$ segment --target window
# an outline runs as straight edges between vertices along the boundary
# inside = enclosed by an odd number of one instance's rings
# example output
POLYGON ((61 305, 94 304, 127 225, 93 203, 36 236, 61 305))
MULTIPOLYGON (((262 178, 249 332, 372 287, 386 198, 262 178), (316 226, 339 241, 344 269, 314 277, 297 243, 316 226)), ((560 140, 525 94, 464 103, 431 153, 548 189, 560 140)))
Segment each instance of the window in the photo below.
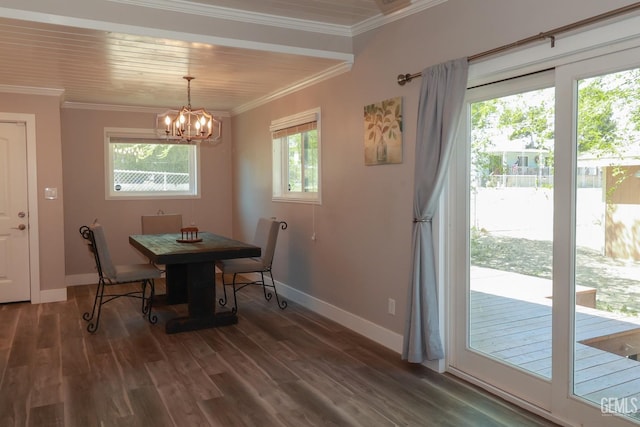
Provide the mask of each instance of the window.
POLYGON ((105 129, 105 156, 106 186, 105 193, 107 199, 181 198, 199 198, 199 171, 198 164, 199 146, 193 145, 168 143, 164 140, 159 140, 153 130, 129 129, 105 129))
POLYGON ((321 204, 320 173, 320 109, 314 109, 281 119, 273 121, 270 127, 272 133, 273 155, 273 201, 281 201, 303 202, 321 204))

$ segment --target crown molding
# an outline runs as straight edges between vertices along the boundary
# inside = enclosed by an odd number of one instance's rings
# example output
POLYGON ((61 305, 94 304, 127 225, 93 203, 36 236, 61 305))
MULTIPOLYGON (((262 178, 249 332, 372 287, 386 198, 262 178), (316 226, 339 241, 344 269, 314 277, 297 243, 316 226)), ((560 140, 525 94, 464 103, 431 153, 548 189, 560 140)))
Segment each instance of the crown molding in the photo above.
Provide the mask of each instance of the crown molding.
POLYGON ((403 9, 385 15, 380 14, 357 24, 351 27, 351 32, 352 36, 358 35, 390 23, 404 18, 443 3, 448 0, 414 0, 411 5, 403 9))
MULTIPOLYGON (((230 111, 211 111, 211 114, 218 117, 230 117, 245 112, 313 85, 351 70, 353 62, 344 62, 328 69, 311 77, 300 81, 235 108, 230 111)), ((166 108, 145 107, 103 104, 98 104, 74 102, 63 102, 60 108, 75 109, 93 110, 159 114, 165 112, 166 108)))
MULTIPOLYGON (((219 36, 184 32, 132 25, 59 15, 21 10, 11 9, 0 7, 0 15, 8 18, 75 27, 108 32, 113 32, 158 38, 173 39, 190 42, 204 43, 235 48, 252 49, 261 51, 308 56, 328 59, 345 60, 352 60, 354 54, 337 51, 333 51, 256 41, 244 40, 219 36)), ((140 1, 138 0, 107 0, 112 1, 140 1)))
MULTIPOLYGON (((63 102, 60 108, 71 109, 91 110, 124 112, 135 113, 139 113, 160 114, 166 112, 167 108, 154 107, 132 106, 123 105, 105 104, 86 103, 76 102, 63 102)), ((214 117, 229 117, 232 115, 227 111, 209 111, 214 117)))
POLYGON ((13 93, 27 95, 53 96, 58 97, 62 97, 64 94, 64 89, 48 88, 36 87, 20 86, 16 86, 0 84, 0 92, 7 93, 13 93))
POLYGON ((220 19, 296 30, 348 37, 352 35, 350 26, 333 24, 295 18, 288 18, 280 16, 198 3, 184 0, 107 0, 111 2, 168 11, 174 13, 183 13, 220 19))
POLYGON ((313 32, 331 35, 350 37, 363 33, 427 9, 447 1, 448 0, 415 0, 406 8, 387 14, 380 14, 352 26, 340 25, 322 22, 285 17, 230 8, 204 4, 183 0, 107 0, 111 2, 175 12, 206 16, 219 19, 284 28, 308 32, 313 32))
MULTIPOLYGON (((354 59, 354 54, 264 43, 242 41, 218 37, 155 29, 149 29, 120 24, 40 13, 0 8, 7 16, 17 19, 22 19, 108 31, 116 31, 147 36, 161 37, 225 45, 231 47, 249 48, 283 53, 342 60, 341 63, 311 77, 294 83, 284 88, 227 111, 217 111, 212 114, 221 117, 228 117, 242 113, 351 70, 354 59)), ((382 26, 443 3, 448 0, 415 0, 406 8, 386 15, 380 14, 353 26, 346 26, 278 16, 208 5, 185 0, 107 0, 109 2, 202 16, 303 31, 351 37, 382 26)), ((148 107, 68 102, 63 101, 64 89, 59 89, 0 85, 0 92, 54 96, 61 97, 61 108, 146 113, 159 114, 166 109, 148 107)))
POLYGON ((337 65, 311 77, 297 82, 282 89, 254 100, 231 110, 231 116, 236 115, 258 107, 265 104, 321 82, 347 72, 351 70, 353 63, 351 62, 346 62, 337 65))
POLYGON ((78 102, 63 102, 60 108, 69 109, 94 110, 107 111, 115 111, 135 113, 149 113, 158 114, 167 109, 148 107, 107 104, 86 103, 78 102))

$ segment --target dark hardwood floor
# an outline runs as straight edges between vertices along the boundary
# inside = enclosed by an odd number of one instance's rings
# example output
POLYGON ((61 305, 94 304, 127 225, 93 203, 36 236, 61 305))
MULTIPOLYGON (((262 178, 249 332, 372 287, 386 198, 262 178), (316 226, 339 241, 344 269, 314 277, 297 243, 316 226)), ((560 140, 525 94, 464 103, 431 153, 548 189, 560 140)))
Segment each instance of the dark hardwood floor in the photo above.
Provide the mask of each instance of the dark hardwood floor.
POLYGON ((169 335, 164 333, 164 322, 187 307, 182 305, 157 309, 159 324, 151 325, 140 316, 138 300, 122 298, 105 305, 100 328, 94 336, 88 333, 80 315, 91 307, 94 286, 69 287, 69 301, 36 305, 21 303, 0 305, 0 426, 222 426, 536 426, 553 424, 509 404, 449 375, 443 375, 401 361, 399 355, 294 303, 282 312, 273 302, 266 302, 258 288, 246 289, 240 295, 239 323, 233 326, 169 335))

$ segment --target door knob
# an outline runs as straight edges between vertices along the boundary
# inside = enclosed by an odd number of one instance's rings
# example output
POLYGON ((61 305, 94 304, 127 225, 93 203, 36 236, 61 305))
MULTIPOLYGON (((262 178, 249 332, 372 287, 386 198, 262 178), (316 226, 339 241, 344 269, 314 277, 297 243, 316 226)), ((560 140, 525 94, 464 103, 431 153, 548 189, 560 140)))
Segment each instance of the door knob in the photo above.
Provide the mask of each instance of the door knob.
POLYGON ((26 229, 26 225, 24 224, 19 224, 18 227, 11 227, 12 229, 16 229, 21 230, 21 231, 26 229))

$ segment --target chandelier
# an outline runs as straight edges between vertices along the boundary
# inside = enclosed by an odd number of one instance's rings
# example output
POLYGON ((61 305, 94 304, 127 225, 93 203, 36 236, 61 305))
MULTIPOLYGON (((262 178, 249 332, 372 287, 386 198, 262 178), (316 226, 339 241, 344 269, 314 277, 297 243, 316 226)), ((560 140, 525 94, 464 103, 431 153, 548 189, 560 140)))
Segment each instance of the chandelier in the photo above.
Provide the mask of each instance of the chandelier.
POLYGON ((192 109, 191 105, 190 82, 196 78, 189 76, 184 76, 183 79, 187 80, 188 105, 178 110, 169 110, 157 116, 156 123, 157 133, 167 139, 172 140, 177 140, 189 142, 196 141, 215 141, 221 138, 221 122, 215 118, 203 108, 192 109))

